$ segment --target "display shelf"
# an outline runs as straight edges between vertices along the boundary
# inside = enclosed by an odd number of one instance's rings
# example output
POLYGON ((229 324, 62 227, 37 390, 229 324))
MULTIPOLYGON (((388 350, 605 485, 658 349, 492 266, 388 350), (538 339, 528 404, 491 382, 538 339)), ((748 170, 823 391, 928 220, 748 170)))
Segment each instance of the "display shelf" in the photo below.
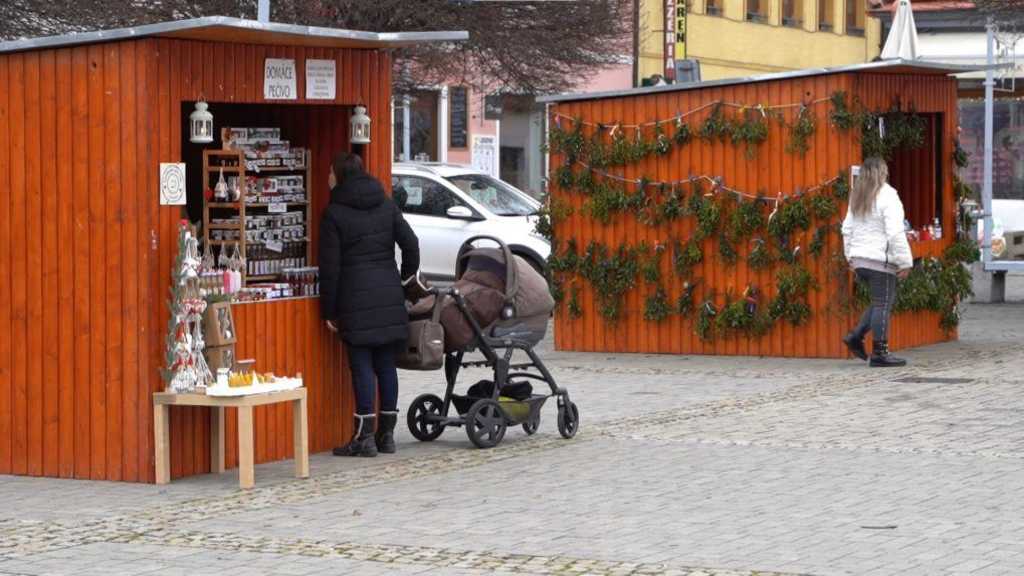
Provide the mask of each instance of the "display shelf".
MULTIPOLYGON (((205 150, 203 158, 204 190, 218 177, 221 171, 239 175, 238 189, 242 198, 237 202, 205 202, 204 207, 204 245, 225 247, 233 244, 237 245, 244 258, 250 259, 249 245, 264 247, 267 241, 248 241, 244 233, 236 240, 213 240, 210 233, 214 230, 232 230, 247 231, 246 220, 256 215, 264 217, 270 214, 267 209, 273 205, 277 206, 294 207, 304 213, 303 222, 307 235, 311 229, 311 204, 308 199, 312 181, 311 152, 307 149, 301 149, 304 161, 302 166, 250 167, 243 150, 205 150), (286 174, 303 175, 303 186, 307 201, 271 202, 246 202, 249 180, 246 176, 254 177, 286 174), (210 215, 212 210, 216 210, 219 218, 228 210, 238 214, 239 224, 214 224, 210 215), (256 213, 251 209, 260 209, 256 213)), ((305 244, 305 262, 312 261, 311 243, 308 237, 300 239, 279 240, 283 244, 305 244)), ((277 278, 278 274, 268 275, 250 275, 243 269, 243 282, 277 278)))

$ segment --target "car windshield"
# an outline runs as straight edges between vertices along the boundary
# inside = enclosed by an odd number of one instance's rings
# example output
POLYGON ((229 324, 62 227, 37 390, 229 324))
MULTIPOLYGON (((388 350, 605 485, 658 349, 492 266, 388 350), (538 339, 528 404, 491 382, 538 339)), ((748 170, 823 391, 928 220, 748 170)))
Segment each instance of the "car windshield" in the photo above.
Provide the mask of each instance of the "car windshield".
POLYGON ((525 195, 509 185, 499 180, 483 174, 466 174, 447 178, 472 199, 483 206, 496 215, 501 216, 525 216, 532 215, 537 213, 536 205, 530 202, 525 195))

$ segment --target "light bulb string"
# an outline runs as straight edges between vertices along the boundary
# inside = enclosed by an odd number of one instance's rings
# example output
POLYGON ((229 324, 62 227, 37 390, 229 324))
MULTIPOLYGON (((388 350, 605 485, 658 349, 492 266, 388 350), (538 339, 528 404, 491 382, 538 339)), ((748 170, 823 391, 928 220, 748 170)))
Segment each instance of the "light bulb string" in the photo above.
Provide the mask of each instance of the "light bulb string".
POLYGON ((667 181, 658 181, 641 178, 631 178, 597 169, 584 162, 576 160, 576 164, 601 177, 619 182, 640 186, 661 188, 666 187, 675 187, 690 184, 701 181, 712 185, 712 193, 723 192, 747 199, 773 203, 775 207, 788 200, 815 193, 832 185, 839 180, 841 176, 836 176, 794 194, 784 194, 780 192, 773 198, 760 194, 756 195, 729 187, 722 183, 722 178, 705 175, 694 175, 682 179, 667 181))
POLYGON ((761 104, 752 105, 720 100, 710 102, 688 111, 679 113, 667 119, 659 120, 637 124, 607 123, 598 123, 581 120, 567 114, 556 112, 551 115, 557 120, 564 119, 581 125, 595 128, 602 127, 610 127, 613 133, 619 129, 639 129, 656 126, 673 122, 679 122, 688 117, 719 105, 742 110, 756 110, 762 112, 795 108, 808 108, 831 100, 831 98, 819 98, 808 103, 804 102, 766 106, 761 104))

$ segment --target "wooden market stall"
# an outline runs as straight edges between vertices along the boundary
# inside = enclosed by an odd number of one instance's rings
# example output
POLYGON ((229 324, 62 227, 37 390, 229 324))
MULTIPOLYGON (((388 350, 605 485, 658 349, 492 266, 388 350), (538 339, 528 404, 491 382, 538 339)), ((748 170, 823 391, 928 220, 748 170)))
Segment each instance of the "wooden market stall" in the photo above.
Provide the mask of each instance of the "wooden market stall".
POLYGON ((904 61, 887 61, 833 69, 807 70, 749 78, 602 93, 549 97, 551 198, 548 213, 553 235, 553 276, 561 304, 556 316, 556 347, 561 350, 845 358, 841 339, 861 310, 844 263, 839 231, 852 175, 866 154, 888 155, 892 183, 904 202, 918 265, 900 299, 890 338, 894 350, 955 338, 956 307, 967 250, 947 250, 956 243, 959 220, 955 158, 958 115, 955 67, 904 61))
MULTIPOLYGON (((359 150, 370 172, 390 185, 391 48, 422 42, 463 40, 466 33, 373 33, 262 23, 219 16, 128 29, 0 43, 0 271, 0 422, 0 474, 153 482, 154 474, 152 393, 163 389, 164 348, 171 269, 177 251, 178 223, 187 214, 201 220, 204 184, 189 185, 187 206, 160 205, 160 164, 184 162, 189 178, 202 173, 201 149, 189 143, 189 115, 198 100, 207 101, 217 131, 222 126, 277 127, 292 144, 310 150, 308 242, 316 247, 318 215, 330 197, 326 182, 331 155, 349 148, 349 124, 354 105, 364 105, 372 118, 371 143, 359 150), (290 61, 296 76, 293 93, 264 95, 267 59, 290 61), (334 94, 306 95, 306 60, 334 62, 334 94)), ((258 370, 290 375, 302 373, 308 390, 310 450, 326 451, 350 434, 352 405, 346 368, 337 339, 324 329, 315 296, 234 305, 238 357, 256 359, 258 370)), ((171 410, 171 467, 173 478, 210 471, 209 409, 176 407, 171 410)), ((257 463, 291 457, 291 408, 281 405, 255 409, 257 463)), ((229 410, 227 464, 236 465, 235 416, 229 410)))

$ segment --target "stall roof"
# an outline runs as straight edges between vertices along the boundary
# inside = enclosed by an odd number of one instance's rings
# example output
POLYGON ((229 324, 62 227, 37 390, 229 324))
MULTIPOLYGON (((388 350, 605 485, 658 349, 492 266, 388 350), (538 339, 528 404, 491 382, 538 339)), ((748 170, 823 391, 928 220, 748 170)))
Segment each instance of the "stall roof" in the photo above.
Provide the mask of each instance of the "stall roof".
POLYGON ((469 39, 467 31, 410 32, 368 32, 279 23, 275 23, 221 16, 209 16, 200 18, 151 24, 128 28, 94 31, 0 42, 0 53, 52 48, 146 37, 159 37, 239 43, 265 44, 343 48, 394 48, 423 43, 462 41, 469 39))
POLYGON ((914 60, 896 59, 828 68, 814 68, 753 76, 701 82, 685 83, 602 92, 550 95, 539 97, 537 101, 548 103, 622 97, 622 96, 643 95, 761 82, 794 79, 831 74, 867 72, 894 74, 907 73, 944 75, 959 74, 984 70, 986 66, 970 66, 914 60))

